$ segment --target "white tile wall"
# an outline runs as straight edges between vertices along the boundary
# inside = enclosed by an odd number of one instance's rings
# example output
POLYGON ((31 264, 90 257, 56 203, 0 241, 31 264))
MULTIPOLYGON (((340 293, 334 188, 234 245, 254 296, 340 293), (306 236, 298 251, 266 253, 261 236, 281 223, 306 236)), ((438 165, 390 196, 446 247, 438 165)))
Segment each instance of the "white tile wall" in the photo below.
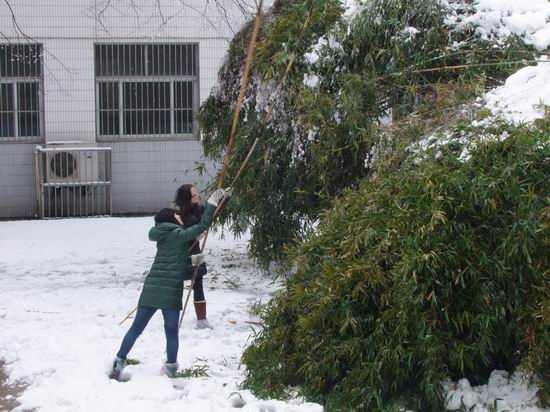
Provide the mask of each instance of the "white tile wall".
MULTIPOLYGON (((194 0, 160 0, 160 10, 155 0, 134 0, 135 8, 126 0, 18 0, 11 3, 18 25, 24 33, 44 45, 44 83, 45 131, 46 141, 65 141, 70 140, 95 141, 95 111, 94 42, 199 42, 200 97, 202 103, 216 82, 217 73, 226 52, 228 40, 243 22, 243 14, 234 5, 234 0, 217 0, 228 13, 226 18, 214 1, 194 0)), ((178 186, 184 183, 197 183, 200 190, 206 185, 206 178, 200 178, 194 170, 195 161, 200 161, 203 153, 200 144, 194 141, 104 142, 100 145, 112 147, 113 213, 143 213, 154 212, 170 203, 178 186)), ((35 201, 33 144, 0 143, 0 218, 33 216, 35 212, 35 201)), ((0 7, 0 32, 11 42, 25 42, 12 23, 12 16, 7 7, 0 7)), ((246 0, 252 7, 254 0, 246 0)))

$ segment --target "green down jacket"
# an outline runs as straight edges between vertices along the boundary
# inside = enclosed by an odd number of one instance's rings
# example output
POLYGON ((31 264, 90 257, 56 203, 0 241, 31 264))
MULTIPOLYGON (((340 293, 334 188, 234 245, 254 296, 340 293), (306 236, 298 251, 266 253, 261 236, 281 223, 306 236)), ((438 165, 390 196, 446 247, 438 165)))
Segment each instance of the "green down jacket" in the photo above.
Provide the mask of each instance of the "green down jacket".
POLYGON ((159 223, 149 230, 149 239, 157 242, 157 251, 151 269, 146 277, 138 305, 163 309, 182 309, 183 279, 186 268, 191 264, 188 252, 190 240, 194 240, 197 236, 205 231, 212 221, 215 208, 208 204, 199 223, 186 229, 176 224, 168 223, 159 223))

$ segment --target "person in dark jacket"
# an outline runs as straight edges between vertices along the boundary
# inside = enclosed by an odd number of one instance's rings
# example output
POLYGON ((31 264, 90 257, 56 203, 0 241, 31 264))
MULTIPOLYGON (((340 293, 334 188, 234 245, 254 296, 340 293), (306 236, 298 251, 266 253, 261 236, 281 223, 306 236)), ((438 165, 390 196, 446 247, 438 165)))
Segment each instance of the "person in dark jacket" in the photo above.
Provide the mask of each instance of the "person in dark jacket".
MULTIPOLYGON (((199 222, 205 210, 204 206, 200 204, 200 199, 196 188, 192 185, 188 184, 184 184, 178 188, 174 203, 183 222, 184 227, 190 227, 199 222)), ((205 263, 201 263, 197 270, 196 266, 192 266, 187 269, 184 279, 191 280, 196 269, 197 274, 193 288, 194 307, 197 319, 196 325, 197 329, 214 328, 207 318, 206 307, 206 302, 203 285, 203 278, 207 272, 207 268, 205 263)), ((189 254, 195 255, 200 253, 200 244, 199 239, 195 239, 189 242, 189 254)))
POLYGON ((166 340, 166 347, 167 359, 164 365, 164 372, 169 376, 173 376, 178 370, 177 355, 179 345, 178 332, 179 328, 178 323, 180 312, 182 308, 183 282, 185 270, 188 266, 201 264, 205 257, 200 254, 189 257, 188 242, 194 239, 206 230, 211 223, 215 209, 224 195, 224 189, 218 189, 212 193, 209 199, 199 222, 187 228, 182 227, 180 218, 173 209, 164 209, 155 216, 155 226, 149 230, 149 239, 157 243, 157 251, 151 268, 146 277, 142 291, 139 299, 137 312, 133 323, 123 339, 119 350, 113 362, 110 378, 118 380, 125 365, 127 356, 139 336, 143 331, 151 318, 158 309, 162 310, 166 340))

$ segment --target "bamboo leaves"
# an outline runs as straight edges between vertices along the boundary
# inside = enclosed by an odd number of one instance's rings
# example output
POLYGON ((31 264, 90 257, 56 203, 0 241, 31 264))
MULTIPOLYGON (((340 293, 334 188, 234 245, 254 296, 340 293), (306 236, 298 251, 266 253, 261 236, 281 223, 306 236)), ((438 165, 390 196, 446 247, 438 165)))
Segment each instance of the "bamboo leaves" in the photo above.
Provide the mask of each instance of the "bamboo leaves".
POLYGON ((297 248, 292 256, 300 263, 297 273, 286 280, 284 289, 261 315, 265 326, 243 356, 247 371, 246 385, 265 396, 284 395, 287 385, 299 385, 303 394, 313 400, 321 401, 332 410, 354 410, 387 411, 398 406, 414 410, 439 411, 445 408, 440 385, 446 378, 467 378, 473 383, 482 383, 494 368, 512 370, 521 362, 532 372, 540 373, 545 389, 549 385, 547 368, 550 318, 548 314, 550 282, 550 255, 548 251, 548 202, 550 178, 541 183, 541 177, 550 175, 550 164, 540 161, 550 157, 546 130, 516 128, 506 142, 486 143, 473 152, 473 162, 457 164, 450 155, 428 161, 420 168, 412 165, 377 181, 364 180, 359 191, 350 192, 324 214, 315 234, 297 248), (524 164, 538 165, 525 173, 524 164), (506 156, 493 156, 504 151, 506 156), (275 384, 275 366, 278 380, 275 384))

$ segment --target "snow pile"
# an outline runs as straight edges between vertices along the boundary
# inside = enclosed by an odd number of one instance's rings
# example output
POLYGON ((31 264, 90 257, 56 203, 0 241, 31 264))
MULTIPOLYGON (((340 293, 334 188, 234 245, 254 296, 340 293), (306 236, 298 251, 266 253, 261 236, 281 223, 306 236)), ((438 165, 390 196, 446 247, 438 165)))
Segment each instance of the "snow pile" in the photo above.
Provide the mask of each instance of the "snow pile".
POLYGON ((530 122, 535 119, 544 117, 544 108, 542 105, 550 105, 550 61, 546 58, 540 62, 535 66, 529 66, 521 69, 509 77, 503 86, 496 88, 485 95, 484 99, 487 106, 494 115, 501 115, 506 119, 515 123, 530 122))
POLYGON ((442 4, 450 8, 450 13, 446 22, 449 26, 454 26, 458 30, 463 30, 468 27, 474 26, 477 34, 486 39, 503 39, 514 34, 521 37, 526 44, 532 45, 541 51, 547 49, 550 44, 550 3, 546 0, 529 0, 525 1, 511 0, 475 0, 473 8, 462 0, 441 0, 442 4), (471 12, 467 16, 462 15, 465 8, 471 12))
POLYGON ((504 371, 493 371, 490 377, 487 385, 483 385, 476 387, 471 387, 468 379, 462 379, 455 383, 447 383, 444 385, 447 392, 447 410, 459 410, 463 405, 467 411, 473 412, 510 411, 508 412, 523 411, 535 412, 544 410, 533 406, 533 401, 536 397, 537 387, 529 384, 526 377, 518 372, 510 376, 504 371))

